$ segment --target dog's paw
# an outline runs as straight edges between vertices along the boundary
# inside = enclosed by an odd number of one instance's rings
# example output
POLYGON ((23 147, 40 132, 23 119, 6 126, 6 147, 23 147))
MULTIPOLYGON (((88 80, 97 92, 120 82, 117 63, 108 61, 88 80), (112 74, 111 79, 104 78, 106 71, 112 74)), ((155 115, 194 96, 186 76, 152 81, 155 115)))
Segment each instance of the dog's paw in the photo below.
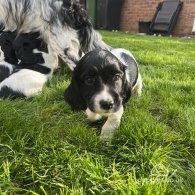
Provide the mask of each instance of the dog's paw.
POLYGON ((114 135, 115 131, 120 125, 121 119, 123 112, 123 107, 121 107, 117 112, 112 114, 108 116, 108 118, 106 122, 103 126, 101 131, 100 140, 103 141, 112 139, 114 135))
POLYGON ((107 134, 101 133, 100 135, 99 142, 99 146, 100 146, 102 150, 107 151, 108 150, 112 140, 113 136, 112 134, 107 134))
POLYGON ((100 136, 100 141, 103 142, 110 142, 110 141, 113 137, 116 129, 119 127, 120 123, 120 121, 113 121, 111 124, 110 121, 106 120, 108 121, 103 125, 100 136))
POLYGON ((87 108, 86 112, 88 120, 92 122, 94 122, 99 120, 103 117, 102 116, 93 112, 88 108, 87 108))

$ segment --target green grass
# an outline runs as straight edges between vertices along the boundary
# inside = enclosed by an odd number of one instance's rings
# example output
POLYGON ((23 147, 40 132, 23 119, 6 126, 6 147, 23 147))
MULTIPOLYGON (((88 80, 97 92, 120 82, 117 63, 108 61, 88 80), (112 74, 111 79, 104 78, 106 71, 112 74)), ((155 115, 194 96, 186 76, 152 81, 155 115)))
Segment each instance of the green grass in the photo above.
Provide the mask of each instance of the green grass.
POLYGON ((105 41, 113 47, 121 47, 129 49, 134 55, 139 63, 144 85, 142 97, 139 101, 134 96, 130 101, 122 119, 121 125, 108 150, 102 149, 98 142, 99 134, 103 122, 93 124, 88 122, 84 112, 73 112, 63 99, 63 93, 70 81, 70 71, 66 68, 61 68, 44 89, 41 95, 31 100, 0 101, 0 194, 42 194, 46 195, 63 194, 149 194, 193 194, 195 190, 195 102, 194 94, 195 90, 195 40, 188 40, 180 38, 171 38, 147 36, 141 36, 121 33, 101 32, 105 41))

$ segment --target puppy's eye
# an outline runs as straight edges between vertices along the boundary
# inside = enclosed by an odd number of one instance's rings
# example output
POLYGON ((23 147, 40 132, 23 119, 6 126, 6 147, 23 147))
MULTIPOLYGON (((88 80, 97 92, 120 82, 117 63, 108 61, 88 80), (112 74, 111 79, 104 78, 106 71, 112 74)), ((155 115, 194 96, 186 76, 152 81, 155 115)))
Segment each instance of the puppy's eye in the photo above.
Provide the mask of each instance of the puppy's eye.
POLYGON ((84 81, 85 84, 88 85, 93 85, 95 82, 95 78, 93 77, 86 77, 84 81))
POLYGON ((115 82, 119 81, 121 78, 119 75, 114 75, 113 80, 115 82))

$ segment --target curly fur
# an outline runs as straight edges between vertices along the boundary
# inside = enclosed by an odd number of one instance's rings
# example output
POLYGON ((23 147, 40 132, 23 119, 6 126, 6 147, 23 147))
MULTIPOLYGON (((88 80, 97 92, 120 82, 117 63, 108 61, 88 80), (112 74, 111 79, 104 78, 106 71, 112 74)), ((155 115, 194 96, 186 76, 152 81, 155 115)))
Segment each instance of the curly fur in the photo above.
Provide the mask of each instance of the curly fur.
POLYGON ((43 38, 45 42, 49 44, 71 69, 75 68, 75 62, 79 61, 80 55, 79 57, 80 50, 85 53, 92 50, 96 48, 100 48, 108 50, 111 48, 102 41, 102 37, 94 30, 89 17, 86 12, 79 3, 75 0, 8 0, 0 0, 0 23, 4 23, 6 31, 16 31, 19 33, 25 33, 39 31, 41 34, 41 38, 43 38))

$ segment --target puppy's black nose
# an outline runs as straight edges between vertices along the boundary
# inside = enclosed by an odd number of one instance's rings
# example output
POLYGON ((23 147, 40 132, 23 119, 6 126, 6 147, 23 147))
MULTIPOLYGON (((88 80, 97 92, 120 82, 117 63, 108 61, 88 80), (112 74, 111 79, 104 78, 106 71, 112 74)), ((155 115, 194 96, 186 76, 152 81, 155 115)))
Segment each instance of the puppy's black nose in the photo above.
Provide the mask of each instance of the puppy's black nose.
POLYGON ((114 104, 112 101, 108 100, 109 101, 101 100, 100 103, 101 108, 105 110, 109 110, 113 108, 114 104))

